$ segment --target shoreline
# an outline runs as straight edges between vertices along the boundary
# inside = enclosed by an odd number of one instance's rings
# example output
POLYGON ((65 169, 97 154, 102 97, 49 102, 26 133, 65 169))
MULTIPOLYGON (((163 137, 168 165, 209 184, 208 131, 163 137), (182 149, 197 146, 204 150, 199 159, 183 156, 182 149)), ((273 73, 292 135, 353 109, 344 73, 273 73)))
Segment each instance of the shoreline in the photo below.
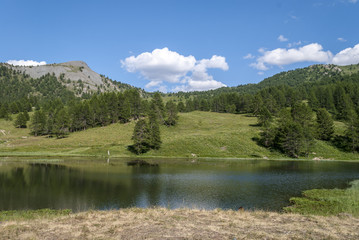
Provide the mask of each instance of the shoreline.
POLYGON ((358 229, 359 219, 346 214, 324 217, 320 216, 260 211, 243 211, 223 210, 177 209, 171 210, 164 208, 152 208, 146 209, 134 208, 127 209, 83 212, 61 216, 21 220, 1 221, 0 225, 1 239, 111 239, 170 239, 174 238, 179 239, 295 239, 359 239, 358 229))
POLYGON ((0 163, 2 160, 1 158, 71 158, 69 159, 78 158, 88 158, 93 160, 98 159, 122 160, 127 159, 156 159, 163 160, 168 159, 187 160, 193 160, 197 162, 196 160, 208 161, 212 161, 219 160, 219 162, 228 161, 258 160, 267 161, 291 161, 326 162, 359 162, 359 157, 358 160, 348 159, 338 160, 340 159, 322 159, 316 160, 318 159, 302 158, 266 158, 244 157, 240 157, 236 158, 232 157, 194 157, 160 156, 117 156, 95 155, 77 155, 55 154, 36 154, 32 155, 16 154, 10 154, 6 153, 4 154, 0 152, 0 163))

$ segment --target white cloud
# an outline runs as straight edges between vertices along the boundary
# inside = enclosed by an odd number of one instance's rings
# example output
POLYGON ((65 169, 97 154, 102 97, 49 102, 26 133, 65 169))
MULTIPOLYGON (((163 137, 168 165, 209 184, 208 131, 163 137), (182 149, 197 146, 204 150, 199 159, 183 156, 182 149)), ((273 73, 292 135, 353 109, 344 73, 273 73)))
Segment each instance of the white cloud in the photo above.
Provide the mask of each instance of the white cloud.
POLYGON ((123 67, 125 67, 128 72, 138 72, 147 79, 153 81, 165 81, 174 83, 179 81, 180 78, 184 76, 195 66, 196 60, 193 56, 188 56, 186 57, 175 52, 168 50, 168 48, 161 49, 154 49, 151 53, 145 52, 137 56, 138 57, 132 56, 127 58, 121 61, 123 67))
POLYGON ((15 66, 33 66, 46 65, 46 62, 44 61, 39 62, 31 60, 11 60, 7 61, 7 63, 15 66))
POLYGON ((151 88, 156 87, 163 90, 165 87, 164 82, 179 84, 173 88, 173 91, 196 91, 213 89, 225 86, 223 83, 214 80, 212 76, 208 74, 207 69, 220 69, 225 71, 229 69, 228 65, 225 59, 225 57, 214 55, 209 59, 196 60, 194 56, 183 56, 176 52, 171 51, 167 48, 155 49, 151 53, 145 52, 137 56, 131 56, 121 61, 123 67, 129 72, 137 72, 150 82, 146 86, 146 88, 151 88))
POLYGON ((281 34, 278 38, 278 39, 280 42, 284 42, 288 41, 288 38, 286 38, 282 35, 281 34))
POLYGON ((354 3, 354 4, 359 0, 348 0, 349 3, 354 3))
POLYGON ((299 48, 293 48, 287 49, 279 48, 269 51, 265 51, 261 50, 262 56, 258 57, 255 62, 249 65, 254 68, 259 70, 264 71, 268 70, 270 66, 280 66, 301 62, 313 62, 329 64, 342 65, 359 64, 359 43, 352 48, 347 48, 334 55, 329 51, 324 51, 322 46, 317 43, 312 43, 299 48))
POLYGON ((253 59, 256 57, 250 53, 248 54, 247 55, 242 58, 244 59, 253 59))
POLYGON ((323 51, 323 47, 317 43, 312 43, 299 48, 298 49, 294 48, 286 49, 282 48, 278 48, 270 51, 263 51, 262 53, 263 55, 257 58, 257 62, 249 65, 259 70, 269 70, 268 64, 269 65, 281 66, 299 62, 307 62, 305 61, 314 62, 320 62, 325 63, 329 62, 332 58, 332 53, 329 51, 323 51))
POLYGON ((345 39, 340 37, 336 39, 339 41, 344 42, 348 41, 345 39))
POLYGON ((159 85, 162 84, 162 81, 150 81, 148 84, 147 83, 145 87, 147 88, 151 88, 159 85))
POLYGON ((334 57, 332 61, 333 64, 340 65, 346 65, 355 64, 359 63, 359 43, 352 48, 347 48, 341 51, 337 54, 334 57))
POLYGON ((264 63, 265 62, 259 61, 258 62, 252 63, 251 62, 250 66, 259 70, 265 71, 269 69, 264 63))

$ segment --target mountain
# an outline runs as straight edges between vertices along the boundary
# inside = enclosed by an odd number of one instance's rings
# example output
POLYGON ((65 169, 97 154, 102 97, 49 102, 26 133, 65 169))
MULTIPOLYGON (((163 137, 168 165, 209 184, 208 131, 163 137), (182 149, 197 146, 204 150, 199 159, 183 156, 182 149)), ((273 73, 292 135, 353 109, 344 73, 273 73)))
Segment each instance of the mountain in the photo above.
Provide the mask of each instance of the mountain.
POLYGON ((304 84, 308 84, 319 83, 324 84, 332 82, 338 80, 344 76, 348 75, 359 74, 359 64, 353 65, 343 66, 339 66, 331 64, 318 64, 316 65, 312 65, 308 67, 302 68, 280 73, 273 76, 265 79, 256 85, 260 88, 270 87, 274 86, 285 85, 293 87, 304 84))
POLYGON ((198 92, 191 92, 187 93, 181 92, 173 94, 174 95, 187 97, 192 96, 214 96, 223 93, 229 93, 233 92, 253 94, 265 88, 269 87, 284 86, 297 87, 307 85, 321 85, 333 83, 344 79, 348 79, 348 75, 359 81, 359 64, 350 65, 346 66, 339 66, 331 64, 317 64, 306 67, 279 73, 267 78, 256 84, 249 84, 241 85, 234 87, 225 87, 213 90, 198 92))
POLYGON ((16 72, 24 75, 33 79, 39 79, 47 75, 55 76, 62 86, 71 91, 77 96, 81 96, 84 94, 89 94, 98 92, 121 91, 127 89, 134 88, 133 86, 119 82, 114 81, 108 78, 93 71, 85 62, 81 61, 72 61, 63 63, 55 64, 50 64, 38 66, 15 66, 1 62, 0 66, 8 68, 16 72))

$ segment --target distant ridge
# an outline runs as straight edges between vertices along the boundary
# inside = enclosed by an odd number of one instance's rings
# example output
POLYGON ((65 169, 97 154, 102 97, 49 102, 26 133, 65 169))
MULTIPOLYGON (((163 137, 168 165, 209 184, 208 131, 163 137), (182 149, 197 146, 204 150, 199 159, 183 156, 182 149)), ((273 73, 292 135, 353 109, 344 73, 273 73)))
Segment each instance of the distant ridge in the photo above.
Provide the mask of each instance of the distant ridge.
POLYGON ((68 89, 74 92, 78 96, 83 93, 104 92, 117 91, 121 91, 126 89, 135 88, 131 85, 113 81, 103 75, 101 75, 92 70, 84 61, 70 61, 62 63, 42 65, 38 66, 15 66, 8 64, 3 64, 3 65, 27 75, 28 75, 32 78, 37 79, 45 75, 50 74, 50 75, 54 74, 64 86, 68 89))

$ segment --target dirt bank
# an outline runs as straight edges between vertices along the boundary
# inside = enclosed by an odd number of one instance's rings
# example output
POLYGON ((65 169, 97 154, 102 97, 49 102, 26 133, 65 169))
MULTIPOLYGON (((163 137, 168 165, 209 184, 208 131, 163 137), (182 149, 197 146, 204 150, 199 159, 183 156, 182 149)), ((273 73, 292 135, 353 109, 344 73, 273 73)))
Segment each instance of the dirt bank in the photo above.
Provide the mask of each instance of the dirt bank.
POLYGON ((134 208, 112 211, 93 211, 75 214, 63 217, 48 219, 38 219, 22 221, 5 221, 0 223, 0 239, 132 239, 240 239, 359 239, 359 219, 345 214, 330 217, 308 216, 257 211, 256 212, 215 210, 211 211, 186 209, 170 210, 162 208, 150 209, 143 209, 134 208))

